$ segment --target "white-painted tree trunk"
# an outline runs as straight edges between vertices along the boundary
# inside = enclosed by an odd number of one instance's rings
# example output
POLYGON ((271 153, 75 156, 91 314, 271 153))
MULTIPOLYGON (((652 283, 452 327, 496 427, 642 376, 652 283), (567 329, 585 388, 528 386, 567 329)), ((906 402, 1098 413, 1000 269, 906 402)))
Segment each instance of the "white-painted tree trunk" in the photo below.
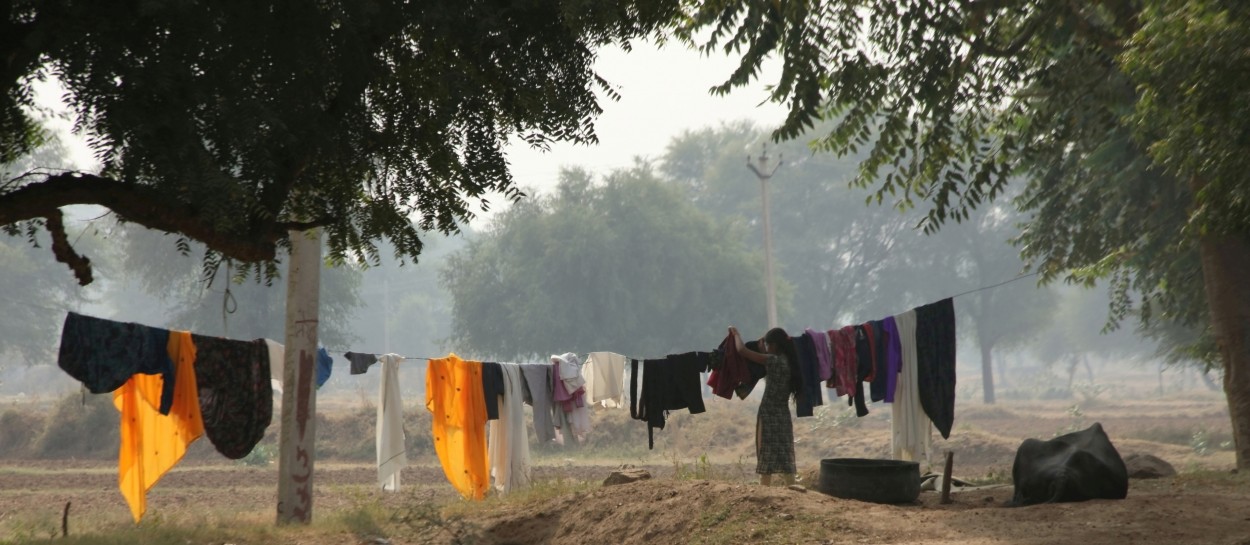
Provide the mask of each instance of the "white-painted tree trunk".
POLYGON ((315 453, 315 420, 316 408, 315 385, 315 366, 318 337, 321 254, 321 230, 316 229, 308 232, 290 232, 291 248, 287 279, 284 370, 279 439, 279 479, 277 513, 277 524, 297 522, 308 524, 312 520, 313 476, 315 453))

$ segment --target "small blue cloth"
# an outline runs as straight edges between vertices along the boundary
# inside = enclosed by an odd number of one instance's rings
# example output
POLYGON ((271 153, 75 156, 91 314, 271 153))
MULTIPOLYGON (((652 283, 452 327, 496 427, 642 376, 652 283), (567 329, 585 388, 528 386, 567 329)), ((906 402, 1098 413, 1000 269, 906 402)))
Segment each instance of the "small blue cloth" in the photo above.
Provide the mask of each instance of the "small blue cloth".
POLYGON ((324 347, 320 347, 317 352, 316 369, 316 385, 318 389, 328 381, 332 373, 333 359, 324 347))

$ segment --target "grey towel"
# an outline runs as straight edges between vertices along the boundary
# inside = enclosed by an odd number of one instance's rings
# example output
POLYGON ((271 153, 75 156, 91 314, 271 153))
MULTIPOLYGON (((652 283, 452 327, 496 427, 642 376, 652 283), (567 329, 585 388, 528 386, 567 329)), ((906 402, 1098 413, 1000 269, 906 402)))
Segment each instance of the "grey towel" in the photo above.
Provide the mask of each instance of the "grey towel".
POLYGON ((534 428, 540 445, 555 440, 555 430, 552 415, 553 381, 552 374, 552 365, 545 363, 529 363, 520 365, 525 384, 524 401, 533 407, 534 428))
POLYGON ((366 354, 349 352, 344 355, 350 362, 350 374, 355 375, 364 374, 370 366, 378 361, 376 355, 372 354, 366 354))

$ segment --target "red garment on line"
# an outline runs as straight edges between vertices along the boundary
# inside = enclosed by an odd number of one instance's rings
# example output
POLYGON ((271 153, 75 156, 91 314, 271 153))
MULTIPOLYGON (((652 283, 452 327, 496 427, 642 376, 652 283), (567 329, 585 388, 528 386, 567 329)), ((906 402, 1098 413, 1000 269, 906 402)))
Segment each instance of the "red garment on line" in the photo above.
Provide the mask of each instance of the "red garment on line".
POLYGON ((745 359, 738 352, 735 341, 732 335, 727 335, 718 348, 723 354, 723 361, 721 367, 710 374, 707 385, 711 387, 714 394, 726 399, 732 399, 735 387, 753 381, 745 359))

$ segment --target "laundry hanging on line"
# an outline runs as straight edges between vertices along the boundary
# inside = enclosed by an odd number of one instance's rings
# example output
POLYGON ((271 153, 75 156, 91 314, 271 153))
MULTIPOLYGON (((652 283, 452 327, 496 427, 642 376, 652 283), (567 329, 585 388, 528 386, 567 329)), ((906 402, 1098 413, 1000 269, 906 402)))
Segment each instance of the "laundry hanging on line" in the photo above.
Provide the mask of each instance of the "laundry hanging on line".
MULTIPOLYGON (((896 409, 895 454, 900 457, 920 457, 927 454, 927 430, 931 424, 948 437, 954 417, 954 311, 949 299, 912 309, 914 321, 898 339, 897 317, 822 332, 809 329, 794 338, 803 387, 797 414, 804 417, 823 402, 821 382, 843 392, 862 417, 869 401, 888 401, 907 393, 896 409)), ((478 392, 485 417, 480 435, 486 437, 486 421, 501 416, 501 405, 516 400, 550 407, 535 412, 535 428, 541 441, 561 437, 575 442, 590 432, 589 406, 618 407, 629 396, 632 416, 647 423, 649 446, 654 446, 654 429, 664 429, 667 411, 685 409, 694 414, 705 412, 698 377, 710 369, 719 380, 732 374, 724 363, 736 361, 724 341, 717 350, 673 355, 660 359, 632 360, 630 395, 612 385, 623 381, 626 357, 606 352, 591 353, 583 360, 572 352, 552 357, 551 365, 515 366, 517 378, 510 395, 501 364, 490 364, 490 376, 481 374, 478 392)), ((261 341, 233 341, 193 335, 191 343, 202 345, 204 386, 197 388, 207 394, 198 400, 206 434, 221 453, 233 458, 248 454, 272 417, 272 391, 281 344, 261 341), (224 377, 212 362, 249 361, 244 377, 224 377), (232 405, 249 409, 227 411, 232 405)), ((150 348, 169 332, 136 325, 119 327, 111 324, 105 338, 121 336, 154 357, 120 370, 141 369, 161 377, 157 408, 169 411, 174 401, 166 383, 177 384, 178 369, 167 350, 163 356, 150 348)), ((382 421, 402 416, 399 410, 386 411, 379 405, 379 433, 378 446, 379 486, 386 490, 398 490, 402 455, 403 432, 386 432, 382 421)), ((479 474, 468 489, 470 498, 478 496, 481 485, 495 475, 498 490, 510 490, 523 481, 525 462, 514 463, 502 448, 492 455, 485 479, 479 474), (499 484, 499 478, 514 484, 499 484)), ((100 389, 101 377, 116 382, 118 371, 93 355, 74 357, 74 344, 69 341, 63 367, 75 377, 85 377, 100 389)), ((744 397, 762 376, 738 355, 734 381, 708 380, 720 397, 744 397)), ((380 359, 373 354, 349 353, 353 372, 364 372, 380 359)), ((327 351, 320 349, 317 358, 318 383, 325 384, 334 365, 327 351)), ((504 437, 506 423, 490 428, 501 443, 518 444, 504 437)), ((398 398, 387 391, 385 378, 379 399, 398 398)), ((73 338, 81 323, 66 328, 66 337, 73 338)), ((151 397, 150 387, 142 395, 151 397)))
POLYGON ((119 487, 137 523, 146 511, 146 492, 181 459, 188 445, 205 434, 220 453, 234 460, 248 454, 261 438, 272 417, 271 364, 268 345, 262 340, 248 342, 217 338, 103 319, 69 312, 63 325, 57 365, 95 394, 113 392, 115 406, 120 414, 119 487))

